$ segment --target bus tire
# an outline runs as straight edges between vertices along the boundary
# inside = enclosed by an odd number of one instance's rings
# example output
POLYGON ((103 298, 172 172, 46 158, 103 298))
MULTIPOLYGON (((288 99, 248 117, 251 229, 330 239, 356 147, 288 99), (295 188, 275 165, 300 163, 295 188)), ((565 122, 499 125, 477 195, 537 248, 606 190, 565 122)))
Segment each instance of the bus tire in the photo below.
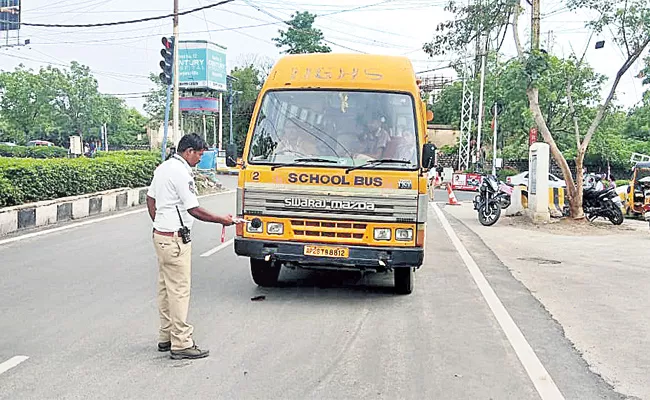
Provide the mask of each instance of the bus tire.
POLYGON ((399 267, 394 269, 394 280, 395 290, 397 294, 411 294, 413 290, 414 280, 414 273, 412 267, 399 267))
POLYGON ((277 286, 281 266, 270 261, 268 262, 261 259, 255 259, 251 258, 250 261, 251 273, 253 281, 259 286, 264 287, 270 287, 277 286))

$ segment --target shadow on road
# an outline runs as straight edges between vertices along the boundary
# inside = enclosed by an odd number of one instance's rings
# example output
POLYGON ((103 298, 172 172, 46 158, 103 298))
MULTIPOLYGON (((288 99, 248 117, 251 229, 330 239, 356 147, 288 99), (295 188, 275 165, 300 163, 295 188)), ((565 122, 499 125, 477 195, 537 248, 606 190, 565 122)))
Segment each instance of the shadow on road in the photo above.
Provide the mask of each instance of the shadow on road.
POLYGON ((356 297, 361 300, 367 300, 369 293, 374 298, 390 296, 395 296, 393 284, 393 273, 369 273, 363 274, 359 272, 343 271, 294 270, 283 268, 278 285, 272 288, 257 288, 257 292, 262 295, 267 295, 267 300, 271 297, 282 300, 287 296, 303 295, 307 297, 312 297, 318 293, 321 298, 344 298, 348 301, 356 297))

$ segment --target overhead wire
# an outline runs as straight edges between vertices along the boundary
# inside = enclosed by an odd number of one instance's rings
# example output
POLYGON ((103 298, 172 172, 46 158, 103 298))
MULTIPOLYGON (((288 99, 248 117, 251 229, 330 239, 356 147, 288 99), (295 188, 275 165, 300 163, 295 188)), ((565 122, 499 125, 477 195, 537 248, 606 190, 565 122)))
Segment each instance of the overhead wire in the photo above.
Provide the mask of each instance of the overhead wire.
MULTIPOLYGON (((149 84, 145 84, 131 80, 120 79, 121 77, 128 76, 139 78, 148 78, 148 77, 137 75, 132 75, 91 69, 91 72, 96 75, 103 75, 112 79, 132 84, 135 84, 145 86, 150 86, 149 84)), ((6 56, 18 59, 46 64, 47 64, 65 67, 69 67, 69 65, 64 63, 54 62, 36 59, 17 55, 13 54, 5 54, 6 56)))
MULTIPOLYGON (((248 0, 242 0, 253 8, 275 19, 280 21, 285 24, 299 31, 303 31, 302 29, 298 29, 294 27, 291 23, 280 18, 267 11, 264 10, 248 0)), ((356 49, 350 48, 350 47, 333 42, 326 39, 321 39, 325 42, 331 44, 356 52, 361 53, 366 53, 356 49)), ((392 1, 394 0, 387 0, 380 2, 383 3, 392 1)), ((303 32, 308 32, 307 30, 303 32)), ((357 9, 360 7, 356 7, 357 9)))
POLYGON ((87 24, 45 24, 21 22, 21 25, 36 27, 59 28, 77 28, 96 27, 113 26, 131 24, 152 21, 174 17, 175 15, 181 16, 208 9, 217 7, 229 3, 235 0, 222 0, 220 2, 180 12, 176 14, 174 13, 152 17, 142 18, 123 21, 110 22, 87 24))

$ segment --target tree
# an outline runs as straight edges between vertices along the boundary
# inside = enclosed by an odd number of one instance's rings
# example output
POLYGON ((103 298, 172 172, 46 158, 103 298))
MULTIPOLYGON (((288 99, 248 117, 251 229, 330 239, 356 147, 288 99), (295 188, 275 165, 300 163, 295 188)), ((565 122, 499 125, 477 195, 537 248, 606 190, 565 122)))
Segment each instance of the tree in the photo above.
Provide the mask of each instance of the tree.
POLYGON ((252 64, 244 67, 235 67, 231 72, 231 76, 235 78, 232 84, 232 90, 240 93, 236 95, 233 107, 233 138, 240 152, 243 148, 248 130, 253 114, 254 107, 262 85, 262 72, 252 64))
POLYGON ((48 67, 48 75, 44 78, 54 86, 56 91, 54 102, 54 108, 64 120, 63 127, 71 134, 76 134, 84 137, 88 134, 93 138, 99 138, 99 133, 92 134, 90 129, 97 129, 104 123, 102 119, 103 113, 103 101, 98 89, 98 83, 88 67, 73 61, 69 69, 62 71, 48 67))
MULTIPOLYGON (((547 123, 556 134, 559 146, 563 152, 576 152, 571 138, 573 128, 572 113, 568 106, 565 77, 567 73, 575 74, 574 87, 574 97, 579 100, 578 113, 582 116, 580 122, 581 126, 588 124, 590 115, 595 114, 595 110, 588 105, 599 100, 598 93, 605 78, 585 65, 580 66, 572 59, 565 60, 550 56, 548 60, 548 66, 539 76, 541 95, 540 105, 547 123)), ((517 57, 499 62, 492 52, 488 58, 492 67, 486 71, 484 96, 486 109, 499 100, 504 107, 499 117, 500 138, 504 144, 504 150, 510 158, 527 158, 528 131, 534 123, 526 94, 526 74, 524 66, 517 57)), ((436 121, 459 128, 462 90, 462 82, 457 82, 443 89, 433 106, 436 121)), ((492 133, 489 129, 484 132, 486 149, 490 154, 492 133)), ((468 84, 477 92, 479 85, 479 78, 469 79, 468 84)))
POLYGON ((54 96, 53 86, 43 79, 43 68, 38 75, 32 70, 20 65, 12 72, 0 72, 0 113, 5 125, 3 135, 5 140, 11 140, 23 144, 33 138, 38 133, 51 128, 52 112, 51 103, 54 96))
POLYGON ((98 84, 88 67, 72 62, 70 68, 62 70, 50 66, 42 68, 37 72, 19 66, 14 72, 0 72, 0 128, 3 140, 10 140, 21 144, 33 139, 43 139, 51 141, 58 145, 66 145, 70 135, 79 134, 86 139, 100 139, 100 126, 107 122, 110 131, 113 135, 112 144, 127 144, 135 141, 138 133, 142 132, 142 117, 137 111, 127 109, 123 101, 113 96, 101 95, 98 90, 98 84))
POLYGON ((253 53, 249 53, 241 55, 238 59, 236 66, 240 68, 245 68, 251 66, 259 71, 259 78, 262 84, 264 82, 270 73, 274 65, 274 60, 268 57, 253 53))
MULTIPOLYGON (((158 127, 164 122, 164 117, 166 96, 167 86, 160 79, 158 75, 151 73, 148 78, 155 84, 154 89, 150 89, 148 94, 145 97, 145 102, 143 107, 149 118, 151 124, 158 127)), ((170 109, 170 119, 173 111, 173 102, 171 102, 170 109)))
POLYGON ((140 143, 145 144, 141 141, 138 141, 138 134, 144 135, 146 131, 147 118, 135 109, 127 107, 123 100, 117 98, 112 96, 103 96, 103 106, 102 119, 107 125, 109 146, 117 146, 132 145, 140 143))
POLYGON ((525 91, 534 122, 540 131, 545 142, 549 144, 552 156, 561 168, 566 182, 572 217, 579 219, 585 218, 582 207, 583 177, 582 168, 589 144, 606 116, 621 78, 644 51, 650 42, 650 11, 645 0, 628 0, 621 2, 614 0, 567 0, 566 4, 571 10, 584 9, 598 12, 599 17, 586 25, 596 32, 601 32, 605 28, 613 30, 615 43, 625 51, 627 57, 616 75, 609 93, 593 114, 589 101, 582 101, 577 98, 574 88, 583 64, 584 55, 579 59, 574 55, 572 59, 576 67, 565 71, 565 88, 567 104, 571 113, 571 119, 576 161, 576 175, 574 179, 566 159, 557 141, 558 135, 549 125, 540 103, 540 91, 544 86, 541 81, 544 71, 549 68, 549 55, 539 49, 539 18, 533 18, 531 42, 531 49, 528 53, 524 51, 519 37, 518 22, 521 9, 519 0, 493 0, 478 6, 459 7, 452 1, 449 8, 457 14, 456 20, 439 26, 439 33, 433 42, 425 45, 424 49, 431 54, 440 54, 450 50, 463 50, 473 39, 488 32, 497 33, 505 32, 511 23, 519 60, 525 71, 525 91), (583 121, 588 121, 588 128, 580 127, 583 121), (498 15, 508 16, 503 18, 498 15))
POLYGON ((297 12, 292 15, 292 19, 288 22, 289 28, 285 31, 279 29, 279 37, 273 38, 277 48, 289 47, 282 52, 289 54, 316 53, 327 53, 331 52, 331 48, 324 43, 324 36, 321 30, 313 27, 316 15, 306 12, 297 12))

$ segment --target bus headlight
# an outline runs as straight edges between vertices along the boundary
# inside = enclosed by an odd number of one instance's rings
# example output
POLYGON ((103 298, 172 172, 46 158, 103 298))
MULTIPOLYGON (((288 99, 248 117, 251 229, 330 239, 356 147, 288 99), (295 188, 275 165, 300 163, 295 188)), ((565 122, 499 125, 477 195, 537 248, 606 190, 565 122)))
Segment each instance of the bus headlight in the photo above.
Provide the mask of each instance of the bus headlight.
POLYGON ((267 230, 268 234, 281 235, 282 235, 284 231, 284 227, 283 223, 268 223, 267 226, 267 230))
POLYGON ((389 228, 375 228, 374 231, 374 240, 381 241, 389 241, 391 238, 391 229, 389 228))
POLYGON ((262 221, 258 218, 254 218, 251 222, 251 223, 246 224, 248 228, 246 228, 249 233, 262 233, 263 231, 263 225, 262 221))
POLYGON ((413 239, 413 229, 408 228, 410 229, 396 229, 396 240, 401 241, 412 241, 413 239))

